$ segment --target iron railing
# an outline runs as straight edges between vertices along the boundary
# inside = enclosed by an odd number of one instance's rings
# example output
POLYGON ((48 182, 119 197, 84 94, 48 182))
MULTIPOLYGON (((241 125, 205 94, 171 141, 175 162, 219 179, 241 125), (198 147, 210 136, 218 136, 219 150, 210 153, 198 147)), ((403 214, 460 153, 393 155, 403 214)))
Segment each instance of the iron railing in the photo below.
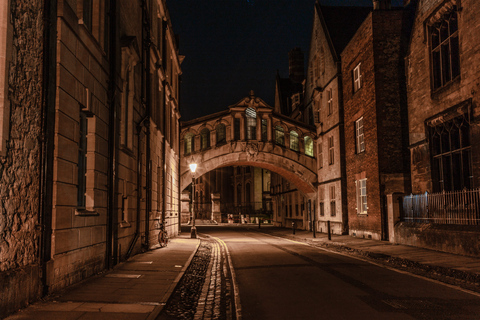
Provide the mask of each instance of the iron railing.
POLYGON ((430 193, 405 196, 403 200, 403 220, 412 222, 423 223, 449 224, 464 225, 480 225, 480 189, 469 190, 464 190, 460 191, 446 192, 428 194, 430 193))

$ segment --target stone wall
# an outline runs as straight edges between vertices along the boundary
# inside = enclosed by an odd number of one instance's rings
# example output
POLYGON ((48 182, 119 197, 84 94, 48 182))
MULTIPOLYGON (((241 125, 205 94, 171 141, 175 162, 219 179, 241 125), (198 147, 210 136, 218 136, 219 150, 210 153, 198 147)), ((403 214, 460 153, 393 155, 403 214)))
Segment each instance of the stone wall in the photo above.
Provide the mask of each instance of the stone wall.
POLYGON ((5 68, 9 71, 7 77, 11 105, 10 124, 10 138, 7 142, 6 156, 0 158, 0 317, 23 306, 40 295, 41 289, 38 261, 40 231, 37 227, 39 220, 39 195, 40 147, 41 131, 43 44, 43 0, 15 0, 10 2, 13 31, 11 64, 5 68))

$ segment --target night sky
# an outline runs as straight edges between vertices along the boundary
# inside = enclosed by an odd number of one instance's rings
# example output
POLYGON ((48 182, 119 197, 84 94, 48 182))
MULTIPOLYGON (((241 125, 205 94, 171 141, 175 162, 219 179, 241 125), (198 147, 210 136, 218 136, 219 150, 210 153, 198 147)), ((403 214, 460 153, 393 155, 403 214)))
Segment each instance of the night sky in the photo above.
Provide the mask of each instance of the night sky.
MULTIPOLYGON (((288 52, 295 47, 300 47, 305 54, 306 60, 310 38, 315 0, 166 0, 172 21, 174 32, 179 35, 180 54, 187 56, 181 66, 183 71, 181 89, 180 104, 182 116, 181 120, 185 121, 223 110, 248 95, 250 90, 254 90, 256 95, 272 106, 274 102, 274 88, 277 69, 283 78, 288 77, 288 52)), ((346 5, 371 6, 372 0, 321 0, 322 5, 346 5)), ((392 5, 400 5, 403 0, 394 0, 392 5)))

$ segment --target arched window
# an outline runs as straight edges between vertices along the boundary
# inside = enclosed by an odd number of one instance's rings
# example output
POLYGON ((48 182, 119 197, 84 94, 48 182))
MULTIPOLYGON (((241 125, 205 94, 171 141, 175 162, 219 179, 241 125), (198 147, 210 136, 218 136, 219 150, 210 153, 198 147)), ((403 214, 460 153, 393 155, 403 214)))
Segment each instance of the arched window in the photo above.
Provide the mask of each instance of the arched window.
POLYGON ((295 151, 299 151, 299 141, 298 134, 296 131, 292 130, 290 133, 290 149, 295 151))
POLYGON ((284 131, 283 127, 279 126, 276 126, 275 129, 275 143, 278 145, 284 146, 285 144, 284 135, 284 131))
POLYGON ((313 139, 311 137, 307 136, 304 137, 305 151, 305 155, 313 157, 314 156, 313 149, 313 139))
POLYGON ((210 131, 206 128, 204 128, 201 132, 201 150, 204 150, 210 147, 210 131))
POLYGON ((245 110, 246 116, 246 139, 249 140, 256 140, 256 111, 252 108, 248 108, 245 110))
POLYGON ((194 152, 194 137, 193 133, 189 133, 185 135, 184 140, 184 148, 185 146, 184 152, 185 154, 189 154, 193 152, 194 152))
POLYGON ((226 133, 225 126, 224 124, 220 124, 216 126, 216 144, 222 144, 226 142, 226 133))

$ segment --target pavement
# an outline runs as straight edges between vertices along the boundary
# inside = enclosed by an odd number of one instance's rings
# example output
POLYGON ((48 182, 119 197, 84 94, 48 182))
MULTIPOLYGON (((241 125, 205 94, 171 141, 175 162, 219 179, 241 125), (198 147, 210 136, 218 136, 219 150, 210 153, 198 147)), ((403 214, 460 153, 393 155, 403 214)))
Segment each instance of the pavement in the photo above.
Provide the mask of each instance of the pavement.
MULTIPOLYGON (((199 246, 200 239, 190 239, 190 233, 185 232, 175 238, 171 239, 167 247, 156 249, 137 255, 118 265, 113 269, 68 288, 60 293, 46 298, 6 318, 6 320, 31 319, 47 320, 64 319, 103 319, 140 319, 153 320, 158 316, 189 265, 199 246)), ((305 243, 345 254, 356 255, 369 260, 393 262, 394 267, 411 271, 411 267, 419 268, 450 279, 457 277, 468 279, 466 289, 480 293, 480 257, 469 257, 402 245, 397 245, 386 242, 353 237, 346 235, 332 235, 329 241, 327 234, 317 233, 315 239, 312 232, 297 229, 294 235, 291 229, 252 225, 240 225, 251 230, 305 243)), ((198 223, 199 228, 203 224, 198 223)))

